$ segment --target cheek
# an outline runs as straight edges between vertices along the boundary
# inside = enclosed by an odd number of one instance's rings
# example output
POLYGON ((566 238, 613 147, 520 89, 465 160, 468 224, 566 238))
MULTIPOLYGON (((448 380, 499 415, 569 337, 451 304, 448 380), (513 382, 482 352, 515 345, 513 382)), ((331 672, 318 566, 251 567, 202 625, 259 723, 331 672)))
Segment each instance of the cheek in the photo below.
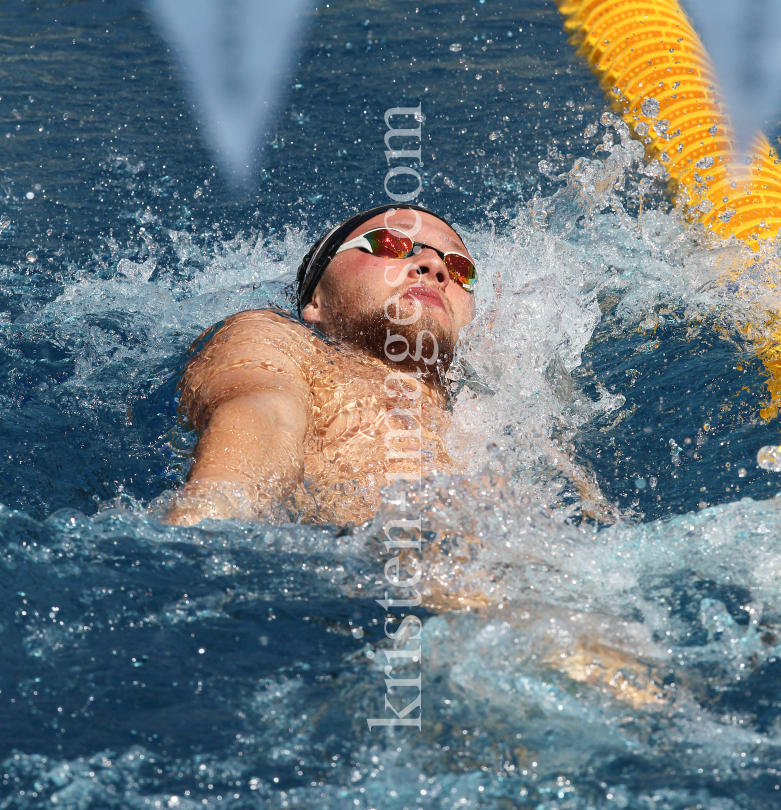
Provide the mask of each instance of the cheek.
POLYGON ((457 299, 454 302, 454 313, 458 322, 459 329, 472 321, 475 314, 475 301, 473 295, 464 291, 459 291, 457 299))
POLYGON ((393 292, 384 282, 382 275, 382 269, 346 265, 335 269, 330 280, 336 297, 343 304, 353 307, 373 309, 382 304, 387 297, 393 292))

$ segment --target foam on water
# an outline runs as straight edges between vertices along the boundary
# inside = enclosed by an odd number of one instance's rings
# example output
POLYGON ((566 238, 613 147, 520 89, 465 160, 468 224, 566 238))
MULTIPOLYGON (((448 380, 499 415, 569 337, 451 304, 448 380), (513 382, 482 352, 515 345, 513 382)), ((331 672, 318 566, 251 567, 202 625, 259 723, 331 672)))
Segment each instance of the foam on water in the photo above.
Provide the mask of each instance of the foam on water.
MULTIPOLYGON (((445 579, 450 594, 465 593, 472 609, 430 617, 423 630, 424 733, 371 735, 363 719, 375 715, 382 690, 381 631, 373 627, 366 591, 379 590, 383 513, 369 526, 344 536, 335 530, 214 524, 210 528, 179 530, 113 510, 90 520, 63 513, 42 524, 6 512, 2 517, 6 565, 29 590, 4 595, 5 625, 21 631, 17 699, 29 701, 46 721, 69 729, 109 718, 114 698, 135 684, 138 724, 145 726, 146 745, 96 750, 91 760, 19 755, 2 764, 16 792, 10 806, 145 806, 154 805, 243 806, 475 807, 505 801, 536 807, 610 807, 618 796, 623 807, 669 806, 773 807, 780 739, 774 709, 761 718, 749 709, 744 694, 754 691, 772 701, 778 670, 781 507, 777 499, 757 504, 748 500, 660 523, 616 527, 599 533, 572 526, 535 505, 506 498, 501 476, 490 470, 475 477, 429 481, 415 495, 431 533, 423 584, 429 594, 445 579), (283 643, 272 622, 283 612, 319 622, 318 633, 336 633, 338 657, 300 659, 301 647, 290 641, 276 654, 290 663, 278 669, 260 663, 253 631, 266 624, 266 645, 283 643), (55 666, 82 662, 88 676, 58 684, 55 666), (493 604, 476 607, 474 597, 487 594, 493 604), (236 633, 235 649, 219 638, 236 633), (100 678, 108 670, 122 685, 100 678), (188 742, 203 751, 185 755, 188 742)), ((111 738, 110 726, 94 737, 111 738)))
POLYGON ((396 511, 400 492, 388 489, 375 520, 357 529, 212 522, 190 530, 162 525, 145 513, 145 503, 163 487, 181 484, 192 439, 177 425, 169 401, 188 346, 207 327, 236 310, 286 303, 285 287, 310 236, 292 228, 282 239, 242 236, 211 249, 188 233, 145 230, 157 255, 173 250, 174 262, 131 262, 116 246, 114 272, 77 277, 54 302, 2 329, 66 347, 76 360, 63 379, 31 393, 34 402, 63 407, 95 426, 109 414, 129 430, 143 420, 147 432, 128 442, 135 457, 160 456, 155 487, 107 486, 103 507, 92 519, 69 509, 40 522, 7 509, 0 512, 3 547, 0 610, 13 701, 5 729, 17 750, 0 768, 6 807, 403 807, 670 808, 769 808, 777 806, 781 744, 776 692, 780 638, 781 502, 742 500, 642 525, 602 497, 597 480, 573 456, 572 441, 584 426, 621 410, 625 397, 600 387, 590 396, 573 375, 608 311, 614 319, 614 340, 641 329, 650 344, 664 318, 694 328, 711 318, 737 343, 740 330, 766 331, 775 296, 763 283, 777 262, 772 244, 756 262, 737 245, 716 245, 673 212, 651 209, 630 217, 622 187, 650 189, 637 146, 610 120, 619 137, 603 161, 577 163, 554 198, 540 199, 494 229, 465 233, 483 272, 477 320, 469 330, 452 373, 454 426, 448 442, 465 467, 461 475, 435 476, 405 494, 427 529, 421 590, 430 609, 422 631, 423 731, 368 732, 365 718, 382 716, 385 636, 377 600, 384 596, 382 526, 396 511), (141 417, 127 410, 139 390, 152 403, 141 417), (129 732, 111 720, 119 710, 137 726, 129 732), (582 515, 615 524, 600 531, 582 515))
POLYGON ((758 342, 771 331, 778 297, 770 281, 777 263, 774 245, 766 246, 757 261, 747 249, 734 243, 718 243, 702 231, 686 225, 676 211, 645 210, 636 218, 629 217, 616 189, 638 175, 639 143, 630 140, 625 126, 610 116, 604 117, 622 136, 605 161, 580 160, 566 176, 567 186, 552 198, 536 200, 513 221, 506 237, 469 233, 490 279, 480 292, 478 317, 468 330, 454 372, 455 422, 450 445, 455 457, 467 459, 473 472, 486 462, 486 447, 495 443, 515 456, 513 476, 525 493, 533 481, 539 484, 541 501, 550 504, 555 488, 574 487, 588 515, 609 521, 615 517, 596 486, 571 461, 568 449, 577 430, 597 417, 616 413, 626 400, 597 384, 597 398, 587 396, 571 377, 604 312, 611 310, 619 326, 614 336, 640 329, 651 338, 638 351, 656 349, 655 333, 666 317, 681 326, 697 327, 705 320, 718 320, 721 330, 736 336, 748 333, 758 342))

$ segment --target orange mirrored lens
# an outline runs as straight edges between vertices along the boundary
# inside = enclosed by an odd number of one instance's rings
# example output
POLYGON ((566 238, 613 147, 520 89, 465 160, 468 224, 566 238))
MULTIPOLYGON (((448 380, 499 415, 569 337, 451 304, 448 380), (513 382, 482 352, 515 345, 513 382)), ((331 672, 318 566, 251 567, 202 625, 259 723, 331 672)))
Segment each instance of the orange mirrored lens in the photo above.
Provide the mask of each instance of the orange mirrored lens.
MULTIPOLYGON (((384 228, 379 228, 365 233, 361 236, 369 243, 372 254, 379 257, 399 259, 410 256, 416 243, 403 232, 384 228)), ((442 253, 432 247, 442 257, 452 280, 461 286, 467 291, 471 292, 476 285, 477 277, 476 269, 472 261, 465 256, 455 253, 442 253)), ((431 247, 421 244, 420 248, 431 247)))
POLYGON ((373 255, 387 258, 400 258, 408 255, 412 251, 414 241, 400 232, 387 229, 377 229, 362 235, 369 243, 371 247, 371 251, 373 255))
POLYGON ((477 277, 476 269, 473 263, 466 257, 459 254, 449 253, 444 256, 444 262, 449 272, 452 279, 466 290, 471 291, 474 287, 476 283, 477 277))

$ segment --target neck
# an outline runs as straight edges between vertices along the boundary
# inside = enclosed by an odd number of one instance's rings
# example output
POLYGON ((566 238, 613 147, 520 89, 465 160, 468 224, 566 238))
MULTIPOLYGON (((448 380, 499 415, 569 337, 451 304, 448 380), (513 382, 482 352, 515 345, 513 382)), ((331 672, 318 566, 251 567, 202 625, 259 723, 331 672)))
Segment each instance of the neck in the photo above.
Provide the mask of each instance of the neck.
POLYGON ((438 364, 434 367, 423 364, 419 366, 415 364, 403 364, 380 357, 378 360, 393 373, 403 373, 415 378, 419 383, 425 397, 443 409, 448 403, 448 392, 445 382, 445 376, 446 368, 438 364))
POLYGON ((448 391, 445 380, 445 375, 449 364, 445 365, 441 360, 434 365, 427 365, 423 362, 417 363, 412 361, 400 362, 386 355, 384 351, 379 351, 373 346, 368 346, 362 341, 343 339, 340 342, 359 354, 377 362, 391 374, 399 374, 408 375, 417 381, 424 396, 430 401, 435 403, 443 409, 448 403, 448 391))
POLYGON ((445 384, 445 375, 454 356, 454 339, 437 322, 429 318, 422 319, 416 324, 393 324, 381 313, 360 313, 351 317, 340 317, 321 324, 324 332, 334 340, 347 345, 365 355, 372 356, 394 371, 413 375, 431 394, 435 400, 442 405, 447 402, 447 390, 445 384))

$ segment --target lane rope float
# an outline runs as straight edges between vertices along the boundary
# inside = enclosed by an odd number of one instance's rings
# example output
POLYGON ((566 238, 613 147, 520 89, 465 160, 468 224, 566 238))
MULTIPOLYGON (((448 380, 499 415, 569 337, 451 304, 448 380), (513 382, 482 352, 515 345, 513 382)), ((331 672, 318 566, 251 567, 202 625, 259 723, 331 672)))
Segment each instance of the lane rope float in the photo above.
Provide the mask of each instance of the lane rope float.
POLYGON ((781 163, 764 135, 757 134, 748 157, 737 155, 737 141, 719 93, 714 68, 692 24, 676 0, 557 0, 566 32, 593 69, 620 116, 646 147, 646 156, 661 161, 676 185, 675 195, 686 204, 688 214, 719 236, 733 236, 757 249, 759 240, 775 238, 781 226, 781 163))
MULTIPOLYGON (((672 178, 674 196, 684 204, 687 215, 721 237, 733 236, 757 251, 764 240, 775 239, 781 227, 781 165, 777 154, 763 134, 757 134, 746 157, 737 153, 737 140, 719 93, 715 69, 690 20, 676 0, 556 0, 572 43, 587 60, 616 111, 646 148, 646 158, 659 160, 672 178)), ((771 399, 760 415, 767 420, 777 415, 781 402, 781 324, 756 330, 749 326, 749 336, 769 375, 767 384, 771 399)))

